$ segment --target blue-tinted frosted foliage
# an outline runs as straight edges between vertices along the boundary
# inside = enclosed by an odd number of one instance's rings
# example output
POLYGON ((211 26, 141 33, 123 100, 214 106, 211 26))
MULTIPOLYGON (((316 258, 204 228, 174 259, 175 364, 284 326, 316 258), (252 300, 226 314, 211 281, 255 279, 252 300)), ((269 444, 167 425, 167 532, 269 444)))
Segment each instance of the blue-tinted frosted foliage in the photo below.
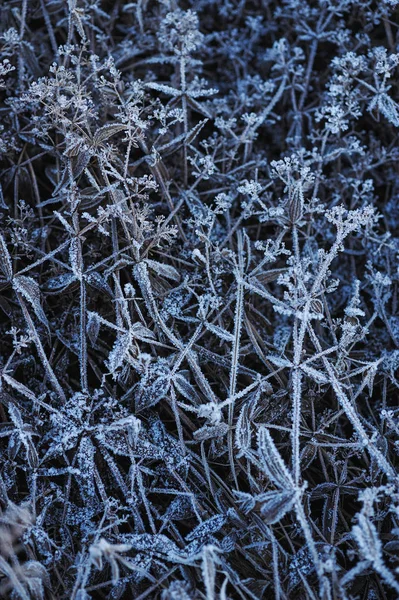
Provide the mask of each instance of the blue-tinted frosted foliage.
POLYGON ((384 600, 399 596, 399 420, 399 144, 399 1, 393 0, 8 0, 0 3, 0 597, 12 600, 158 599, 163 600, 384 600))

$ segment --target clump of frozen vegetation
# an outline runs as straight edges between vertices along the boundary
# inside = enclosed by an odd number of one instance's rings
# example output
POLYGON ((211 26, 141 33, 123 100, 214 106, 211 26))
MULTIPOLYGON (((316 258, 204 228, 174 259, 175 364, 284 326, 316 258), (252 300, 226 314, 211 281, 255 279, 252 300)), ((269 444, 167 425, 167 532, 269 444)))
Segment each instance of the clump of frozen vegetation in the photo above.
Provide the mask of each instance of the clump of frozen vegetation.
POLYGON ((0 3, 0 183, 0 597, 21 600, 157 599, 164 600, 342 600, 384 600, 399 597, 399 288, 399 3, 395 0, 119 0, 10 0, 0 3))

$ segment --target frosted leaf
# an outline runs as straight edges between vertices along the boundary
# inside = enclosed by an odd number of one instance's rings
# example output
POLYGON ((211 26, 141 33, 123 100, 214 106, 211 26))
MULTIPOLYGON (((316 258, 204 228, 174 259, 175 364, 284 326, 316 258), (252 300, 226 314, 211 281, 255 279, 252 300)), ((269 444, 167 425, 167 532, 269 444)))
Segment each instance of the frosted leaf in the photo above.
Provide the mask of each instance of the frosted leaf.
POLYGON ((98 145, 109 139, 112 136, 116 134, 126 130, 127 126, 122 123, 111 123, 113 124, 108 124, 101 127, 96 131, 93 137, 93 144, 98 145))
POLYGON ((210 439, 222 437, 227 434, 229 428, 227 423, 221 423, 214 425, 206 425, 199 429, 194 432, 193 436, 196 441, 202 441, 210 439))
POLYGON ((136 396, 136 408, 138 412, 145 409, 156 405, 160 401, 168 394, 170 387, 170 378, 163 376, 156 379, 153 383, 144 386, 136 396))
POLYGON ((110 287, 106 281, 103 276, 96 272, 92 272, 85 277, 87 283, 95 289, 104 294, 105 294, 111 298, 113 298, 114 295, 110 287))
POLYGON ((36 397, 34 393, 30 390, 23 384, 19 382, 12 377, 6 374, 1 375, 5 381, 12 387, 23 395, 27 398, 32 401, 36 401, 36 397))
POLYGON ((183 397, 190 401, 194 404, 200 404, 201 400, 199 395, 195 389, 187 379, 181 374, 183 373, 179 373, 173 378, 173 382, 176 388, 183 397))
POLYGON ((251 443, 251 425, 248 416, 248 406, 245 404, 240 413, 239 417, 237 421, 235 433, 235 445, 239 452, 237 455, 238 458, 245 455, 246 451, 250 449, 251 443))
POLYGON ((18 292, 31 304, 34 311, 36 315, 41 322, 48 327, 48 322, 44 312, 41 305, 41 298, 39 286, 35 280, 30 277, 22 275, 18 275, 13 280, 13 288, 18 292))
POLYGON ((160 262, 149 259, 145 259, 145 262, 151 270, 155 271, 159 275, 171 280, 178 282, 180 281, 180 275, 176 269, 170 265, 165 264, 160 262))
POLYGON ((2 235, 0 233, 0 267, 7 280, 11 280, 13 276, 12 264, 10 255, 7 248, 6 244, 2 235))
POLYGON ((92 344, 95 344, 100 330, 100 326, 101 322, 98 314, 94 312, 90 311, 87 318, 86 332, 92 344))
POLYGON ((181 91, 170 86, 165 84, 161 84, 154 82, 147 82, 146 87, 157 91, 165 94, 169 96, 177 97, 181 96, 181 91))
POLYGON ((279 368, 292 368, 293 364, 288 360, 276 355, 268 355, 267 358, 270 362, 279 368))
POLYGON ((260 512, 267 523, 271 525, 278 522, 283 518, 285 514, 291 510, 295 502, 295 491, 291 490, 285 491, 272 491, 258 496, 257 499, 261 504, 260 512))
POLYGON ((323 372, 312 367, 310 367, 306 365, 301 365, 301 370, 312 379, 317 383, 324 384, 330 383, 328 378, 323 372))
POLYGON ((71 267, 74 274, 77 279, 80 280, 82 279, 82 268, 83 266, 81 248, 81 242, 78 237, 74 237, 71 241, 69 251, 69 258, 71 267))
MULTIPOLYGON (((379 110, 387 119, 391 123, 395 126, 399 128, 399 113, 398 104, 391 99, 386 93, 382 93, 378 95, 376 102, 379 110)), ((370 110, 373 108, 374 102, 370 106, 370 110)))
POLYGON ((213 546, 204 546, 202 553, 202 568, 201 566, 203 580, 206 592, 206 600, 216 600, 215 591, 216 569, 215 563, 217 559, 216 558, 216 554, 213 546))
POLYGON ((76 276, 72 273, 66 273, 53 277, 47 280, 45 289, 49 292, 58 293, 66 291, 70 287, 73 282, 76 282, 76 276))
POLYGON ((44 565, 39 562, 34 560, 31 560, 24 563, 21 567, 21 578, 24 582, 32 597, 38 600, 43 600, 45 596, 45 591, 44 584, 49 587, 50 583, 50 577, 44 565))
POLYGON ((234 336, 223 328, 219 326, 209 323, 205 322, 205 327, 211 332, 221 339, 231 343, 234 341, 234 336))
POLYGON ((352 531, 358 545, 361 553, 364 558, 372 562, 378 562, 382 560, 382 545, 380 539, 379 539, 377 530, 374 524, 363 514, 359 514, 358 519, 358 525, 354 526, 352 531))
POLYGON ((225 515, 215 515, 215 516, 200 524, 187 535, 185 539, 188 541, 191 541, 197 538, 203 539, 216 533, 225 525, 227 519, 225 515))
POLYGON ((158 554, 164 555, 168 558, 174 560, 178 557, 183 554, 176 544, 166 536, 162 534, 124 534, 122 537, 131 547, 133 549, 140 552, 154 552, 158 554))
POLYGON ((122 365, 129 351, 131 345, 131 341, 130 334, 127 333, 120 336, 116 341, 113 348, 108 357, 107 366, 110 372, 114 374, 117 369, 122 365))
POLYGON ((278 451, 270 434, 266 427, 262 426, 259 430, 258 435, 258 450, 263 470, 276 487, 289 490, 294 488, 293 480, 279 452, 278 451))
POLYGON ((139 322, 136 323, 134 323, 130 330, 130 333, 132 337, 143 341, 147 341, 155 339, 155 333, 143 325, 139 322))

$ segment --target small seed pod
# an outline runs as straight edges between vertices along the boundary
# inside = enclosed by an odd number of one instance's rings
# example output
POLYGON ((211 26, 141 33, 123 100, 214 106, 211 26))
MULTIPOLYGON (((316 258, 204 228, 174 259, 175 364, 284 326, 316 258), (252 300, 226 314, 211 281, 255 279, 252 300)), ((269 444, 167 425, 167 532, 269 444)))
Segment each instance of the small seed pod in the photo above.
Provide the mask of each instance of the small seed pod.
POLYGON ((303 214, 303 195, 299 193, 300 194, 295 194, 289 204, 289 215, 291 223, 295 224, 302 218, 303 214))
POLYGON ((323 304, 320 299, 316 299, 311 301, 311 310, 315 313, 319 314, 323 314, 324 310, 323 304))

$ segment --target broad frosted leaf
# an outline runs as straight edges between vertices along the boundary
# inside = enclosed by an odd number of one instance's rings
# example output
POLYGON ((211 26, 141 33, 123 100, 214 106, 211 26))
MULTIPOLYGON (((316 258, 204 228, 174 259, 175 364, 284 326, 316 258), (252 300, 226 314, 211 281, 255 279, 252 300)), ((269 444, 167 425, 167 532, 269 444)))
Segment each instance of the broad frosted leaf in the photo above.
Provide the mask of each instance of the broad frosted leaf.
POLYGON ((116 341, 113 348, 108 357, 107 366, 110 372, 113 373, 122 365, 128 352, 130 348, 131 342, 130 334, 127 333, 120 336, 116 341))
POLYGON ((328 378, 323 372, 315 369, 306 365, 301 365, 301 370, 306 374, 312 379, 318 383, 322 384, 326 384, 330 382, 328 378))
POLYGON ((256 497, 253 497, 250 493, 243 492, 236 490, 232 490, 233 494, 237 498, 236 502, 240 505, 240 510, 247 514, 255 508, 256 504, 256 497))
POLYGON ((205 326, 207 330, 213 333, 218 337, 221 339, 230 343, 234 341, 234 336, 222 327, 209 323, 205 323, 205 326))
POLYGON ((130 330, 132 337, 143 341, 147 341, 150 340, 155 339, 155 334, 149 329, 143 325, 139 322, 135 323, 134 323, 130 330))
POLYGON ((291 489, 286 491, 272 491, 262 495, 257 498, 262 504, 261 505, 260 512, 267 523, 271 525, 278 522, 283 518, 285 514, 291 510, 295 502, 295 492, 291 489))
POLYGON ((181 280, 180 275, 176 269, 170 265, 165 264, 160 262, 149 259, 145 259, 145 262, 151 270, 155 271, 159 275, 171 280, 178 282, 181 280))
POLYGON ((104 294, 111 298, 114 296, 112 290, 104 278, 100 273, 92 272, 85 277, 88 284, 95 289, 103 294, 104 294))
POLYGON ((227 434, 229 428, 227 423, 220 423, 215 425, 206 425, 194 432, 193 436, 196 441, 203 441, 208 439, 212 439, 222 437, 227 434))
POLYGON ((45 291, 52 293, 58 293, 66 291, 77 279, 73 273, 65 273, 48 279, 45 285, 45 291))
POLYGON ((0 267, 3 273, 7 280, 11 280, 13 276, 12 264, 10 255, 4 239, 0 232, 0 267))
POLYGON ((19 382, 12 377, 6 374, 3 374, 3 378, 8 384, 27 398, 32 401, 36 401, 36 397, 34 393, 29 390, 25 385, 19 382))
POLYGON ((103 126, 94 133, 93 140, 93 144, 97 145, 105 141, 110 138, 110 137, 127 129, 127 125, 120 123, 114 123, 108 124, 103 126))
POLYGON ((107 426, 107 430, 126 430, 131 427, 136 433, 137 437, 140 431, 142 423, 140 419, 139 419, 133 415, 128 416, 114 421, 107 426))
POLYGON ((140 390, 136 397, 136 408, 138 412, 145 409, 156 405, 160 401, 168 394, 170 387, 170 378, 163 376, 158 378, 152 383, 146 386, 140 390))
POLYGON ((294 486, 292 478, 279 452, 278 451, 270 434, 266 427, 262 426, 259 430, 258 435, 258 450, 263 470, 276 487, 288 490, 294 489, 294 486))
POLYGON ((48 327, 48 322, 41 305, 41 298, 39 286, 35 280, 30 277, 22 275, 18 275, 13 280, 13 286, 14 290, 21 294, 31 305, 36 315, 41 322, 48 327))
POLYGON ((77 157, 72 160, 72 175, 75 179, 79 177, 87 166, 91 158, 91 153, 87 150, 79 153, 77 157))
POLYGON ((120 537, 125 541, 135 550, 141 552, 153 552, 164 555, 168 557, 177 557, 182 554, 182 552, 175 543, 166 536, 162 534, 124 534, 120 537))
POLYGON ((98 314, 89 310, 87 319, 86 332, 92 344, 95 344, 97 340, 100 329, 101 322, 98 314))
POLYGON ((198 538, 203 539, 216 533, 223 527, 227 520, 225 515, 215 515, 206 521, 200 524, 191 531, 185 538, 188 542, 198 538))

